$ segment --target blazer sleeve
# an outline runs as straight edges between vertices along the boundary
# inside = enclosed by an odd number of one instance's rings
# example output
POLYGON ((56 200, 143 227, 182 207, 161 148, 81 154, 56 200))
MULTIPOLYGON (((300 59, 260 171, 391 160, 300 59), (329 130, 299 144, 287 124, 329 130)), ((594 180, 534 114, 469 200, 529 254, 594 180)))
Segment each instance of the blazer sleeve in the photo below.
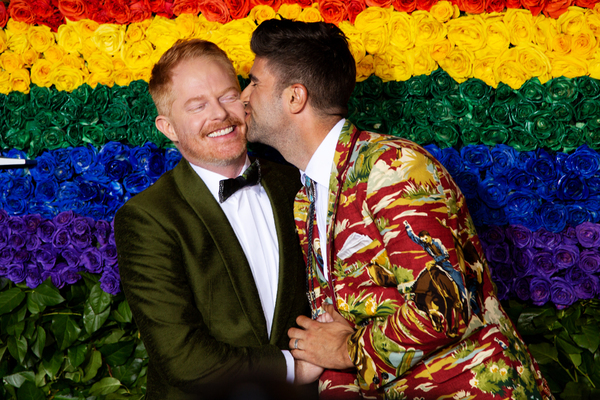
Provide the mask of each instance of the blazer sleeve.
MULTIPOLYGON (((130 202, 117 212, 114 223, 115 237, 118 250, 120 273, 125 294, 154 367, 169 384, 187 392, 192 392, 200 385, 248 374, 270 374, 271 377, 285 379, 286 365, 284 355, 276 345, 261 344, 255 339, 250 338, 243 344, 241 340, 234 344, 218 340, 212 336, 197 301, 197 296, 189 281, 190 277, 186 267, 181 244, 182 236, 187 234, 186 229, 195 229, 192 224, 182 232, 156 218, 155 213, 130 202)), ((240 315, 222 315, 223 320, 229 320, 231 325, 223 328, 235 330, 244 325, 240 315)), ((212 262, 211 257, 203 258, 198 263, 212 262)), ((211 246, 207 243, 199 246, 211 246)))

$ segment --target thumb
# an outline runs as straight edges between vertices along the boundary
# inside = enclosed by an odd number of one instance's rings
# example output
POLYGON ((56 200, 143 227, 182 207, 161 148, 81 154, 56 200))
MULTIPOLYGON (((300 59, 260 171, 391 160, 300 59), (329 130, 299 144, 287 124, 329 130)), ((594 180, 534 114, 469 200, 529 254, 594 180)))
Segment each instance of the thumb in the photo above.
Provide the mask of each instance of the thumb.
POLYGON ((347 323, 346 319, 339 314, 335 309, 333 305, 329 304, 325 304, 324 306, 325 310, 328 314, 330 314, 333 319, 334 322, 342 322, 347 324, 347 323))

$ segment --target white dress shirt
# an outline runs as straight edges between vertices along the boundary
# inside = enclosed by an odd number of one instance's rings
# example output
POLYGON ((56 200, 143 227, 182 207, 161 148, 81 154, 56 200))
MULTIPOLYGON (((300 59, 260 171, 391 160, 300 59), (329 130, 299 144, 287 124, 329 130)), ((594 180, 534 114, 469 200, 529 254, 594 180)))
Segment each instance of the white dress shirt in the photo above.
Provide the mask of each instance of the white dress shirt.
POLYGON ((300 171, 303 184, 305 175, 316 183, 316 193, 315 210, 317 217, 317 223, 321 248, 321 254, 323 258, 323 266, 325 278, 328 279, 327 234, 327 230, 326 221, 328 208, 329 194, 329 184, 334 160, 335 152, 340 134, 346 119, 341 119, 330 131, 315 152, 308 163, 305 171, 300 171))
MULTIPOLYGON (((271 332, 278 288, 279 270, 279 255, 278 240, 271 203, 266 192, 261 184, 251 186, 247 186, 237 191, 220 205, 234 231, 248 261, 259 295, 266 322, 269 338, 271 332)), ((200 167, 190 164, 204 182, 218 203, 219 182, 227 177, 200 167)), ((287 371, 287 381, 294 382, 294 361, 290 351, 282 350, 286 359, 287 371)), ((250 162, 247 157, 243 172, 249 167, 250 162)))

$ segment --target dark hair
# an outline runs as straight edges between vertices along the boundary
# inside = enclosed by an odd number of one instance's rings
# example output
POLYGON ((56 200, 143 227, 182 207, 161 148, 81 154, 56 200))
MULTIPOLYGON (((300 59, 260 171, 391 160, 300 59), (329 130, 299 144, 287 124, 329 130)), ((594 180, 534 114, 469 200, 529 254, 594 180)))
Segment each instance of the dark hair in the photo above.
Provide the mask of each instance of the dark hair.
POLYGON ((418 237, 428 236, 432 237, 431 236, 427 230, 422 230, 424 231, 419 232, 418 237))
POLYGON ((235 82, 239 85, 236 72, 232 63, 225 52, 215 44, 211 42, 199 39, 180 39, 161 56, 158 62, 154 65, 149 83, 149 91, 160 115, 169 115, 174 100, 174 95, 172 92, 172 72, 181 62, 192 59, 199 58, 204 58, 209 61, 214 61, 220 63, 231 76, 235 82))
POLYGON ((271 19, 261 23, 253 33, 251 41, 251 49, 257 57, 263 58, 268 66, 278 79, 278 89, 282 90, 290 85, 297 83, 303 84, 307 89, 309 103, 318 111, 324 114, 346 116, 348 109, 348 103, 356 82, 356 64, 348 46, 348 40, 342 31, 333 24, 322 22, 309 23, 298 21, 271 19))

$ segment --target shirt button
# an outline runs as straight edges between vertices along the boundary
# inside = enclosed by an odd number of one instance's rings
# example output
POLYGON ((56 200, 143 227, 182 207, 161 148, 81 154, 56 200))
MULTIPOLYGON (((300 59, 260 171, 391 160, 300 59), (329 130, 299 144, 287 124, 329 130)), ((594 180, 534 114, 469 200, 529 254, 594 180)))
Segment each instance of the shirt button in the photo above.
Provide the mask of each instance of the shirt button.
POLYGON ((374 377, 373 379, 373 383, 375 384, 379 384, 380 381, 378 377, 374 377))
POLYGON ((382 372, 381 376, 384 381, 388 380, 389 376, 387 373, 383 372, 382 372))

